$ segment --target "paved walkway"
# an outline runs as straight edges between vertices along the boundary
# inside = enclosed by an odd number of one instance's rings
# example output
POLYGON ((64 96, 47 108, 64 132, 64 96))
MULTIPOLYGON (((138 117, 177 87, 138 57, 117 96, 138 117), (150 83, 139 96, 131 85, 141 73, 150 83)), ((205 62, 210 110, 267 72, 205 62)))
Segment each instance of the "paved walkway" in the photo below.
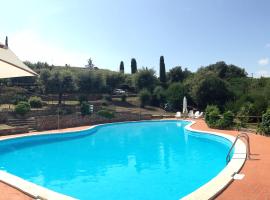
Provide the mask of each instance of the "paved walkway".
MULTIPOLYGON (((266 137, 254 134, 250 134, 251 150, 251 160, 246 161, 244 166, 240 173, 246 174, 243 180, 236 180, 231 183, 228 188, 221 193, 217 198, 219 200, 270 200, 270 137, 266 137)), ((31 200, 32 198, 21 192, 5 184, 0 182, 0 200, 31 200)), ((202 130, 209 131, 213 131, 220 132, 232 135, 235 135, 239 132, 235 131, 224 131, 209 129, 203 120, 198 120, 197 123, 192 126, 192 128, 202 130)), ((79 127, 73 128, 60 130, 63 132, 70 130, 77 130, 84 129, 87 127, 79 127)), ((56 131, 50 131, 52 133, 56 131)))
MULTIPOLYGON (((251 160, 247 160, 245 164, 240 173, 245 174, 244 179, 240 180, 234 180, 229 186, 229 187, 220 194, 217 199, 220 200, 270 200, 270 137, 263 136, 254 134, 249 134, 250 139, 251 151, 251 160)), ((204 121, 200 120, 195 124, 194 123, 193 128, 203 130, 214 130, 212 129, 208 128, 204 121)), ((217 132, 221 132, 232 135, 235 135, 239 132, 235 131, 225 131, 215 130, 217 132)))

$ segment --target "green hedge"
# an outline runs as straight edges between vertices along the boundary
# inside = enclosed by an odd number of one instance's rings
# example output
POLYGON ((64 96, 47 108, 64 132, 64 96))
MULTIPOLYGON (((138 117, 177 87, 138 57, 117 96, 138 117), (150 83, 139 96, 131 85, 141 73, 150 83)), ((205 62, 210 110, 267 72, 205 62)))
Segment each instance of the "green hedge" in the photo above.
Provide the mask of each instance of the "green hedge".
POLYGON ((34 96, 32 97, 30 97, 30 99, 28 101, 32 109, 33 108, 42 108, 42 99, 40 97, 34 96))
POLYGON ((29 103, 24 101, 22 101, 18 103, 15 107, 15 111, 17 114, 24 115, 30 111, 30 107, 31 108, 29 103))

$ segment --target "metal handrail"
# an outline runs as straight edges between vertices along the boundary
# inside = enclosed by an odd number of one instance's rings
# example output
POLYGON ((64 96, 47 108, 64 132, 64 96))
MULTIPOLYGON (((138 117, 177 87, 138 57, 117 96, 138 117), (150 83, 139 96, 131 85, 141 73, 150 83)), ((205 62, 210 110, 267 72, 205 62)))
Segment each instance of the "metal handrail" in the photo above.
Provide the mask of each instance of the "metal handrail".
POLYGON ((238 134, 228 153, 226 157, 226 163, 228 164, 230 161, 231 160, 230 157, 231 152, 236 143, 238 139, 242 137, 246 139, 246 145, 247 159, 250 159, 250 143, 248 134, 243 132, 243 133, 238 134))

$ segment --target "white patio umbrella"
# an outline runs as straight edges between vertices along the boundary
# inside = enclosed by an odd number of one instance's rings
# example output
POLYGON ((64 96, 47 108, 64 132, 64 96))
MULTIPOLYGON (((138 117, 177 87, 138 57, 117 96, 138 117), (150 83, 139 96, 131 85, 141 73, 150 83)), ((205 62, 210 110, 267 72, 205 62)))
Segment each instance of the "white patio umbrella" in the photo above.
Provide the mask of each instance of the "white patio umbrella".
POLYGON ((4 45, 0 43, 0 76, 1 80, 3 78, 22 77, 27 76, 37 76, 38 74, 28 67, 9 49, 8 44, 7 38, 6 37, 6 41, 5 45, 4 45))
POLYGON ((186 96, 184 96, 183 101, 183 114, 188 113, 187 106, 187 101, 186 96))

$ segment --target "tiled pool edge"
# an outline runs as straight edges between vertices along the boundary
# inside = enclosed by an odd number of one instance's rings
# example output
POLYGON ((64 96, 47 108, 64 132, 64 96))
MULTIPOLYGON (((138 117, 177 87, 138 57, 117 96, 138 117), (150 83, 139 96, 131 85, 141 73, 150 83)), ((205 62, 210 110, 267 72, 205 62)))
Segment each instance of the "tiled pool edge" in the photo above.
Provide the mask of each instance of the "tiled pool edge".
MULTIPOLYGON (((205 184, 196 190, 181 199, 182 200, 199 200, 197 199, 204 200, 213 199, 229 185, 233 180, 233 176, 234 174, 239 172, 243 166, 245 162, 246 156, 246 147, 245 143, 241 140, 238 140, 235 146, 233 157, 226 167, 215 177, 205 184)), ((211 134, 223 137, 229 140, 233 143, 235 139, 235 137, 230 135, 211 131, 207 131, 197 130, 193 129, 191 126, 197 122, 190 120, 192 123, 186 126, 185 128, 190 131, 202 133, 211 134)))
MULTIPOLYGON (((230 163, 215 177, 201 187, 181 199, 186 200, 203 200, 212 199, 216 196, 223 190, 231 183, 233 179, 232 175, 240 170, 244 164, 246 156, 246 148, 244 143, 239 139, 235 147, 235 151, 230 163)), ((0 181, 1 181, 25 193, 34 198, 43 200, 56 200, 74 200, 76 199, 53 191, 46 188, 20 178, 4 171, 0 171, 0 181)), ((29 134, 19 135, 15 135, 3 138, 0 138, 0 140, 4 140, 9 139, 23 137, 38 135, 63 134, 73 132, 77 132, 85 130, 91 129, 99 125, 94 125, 96 126, 92 126, 78 130, 60 132, 54 131, 56 132, 45 132, 29 134)), ((190 127, 197 122, 190 120, 181 120, 184 121, 188 121, 193 122, 185 127, 188 130, 196 132, 203 133, 211 134, 223 137, 233 142, 236 137, 225 134, 209 131, 196 130, 190 127)), ((142 120, 145 121, 150 121, 148 120, 142 120)), ((152 120, 155 121, 160 121, 158 120, 152 120)))

